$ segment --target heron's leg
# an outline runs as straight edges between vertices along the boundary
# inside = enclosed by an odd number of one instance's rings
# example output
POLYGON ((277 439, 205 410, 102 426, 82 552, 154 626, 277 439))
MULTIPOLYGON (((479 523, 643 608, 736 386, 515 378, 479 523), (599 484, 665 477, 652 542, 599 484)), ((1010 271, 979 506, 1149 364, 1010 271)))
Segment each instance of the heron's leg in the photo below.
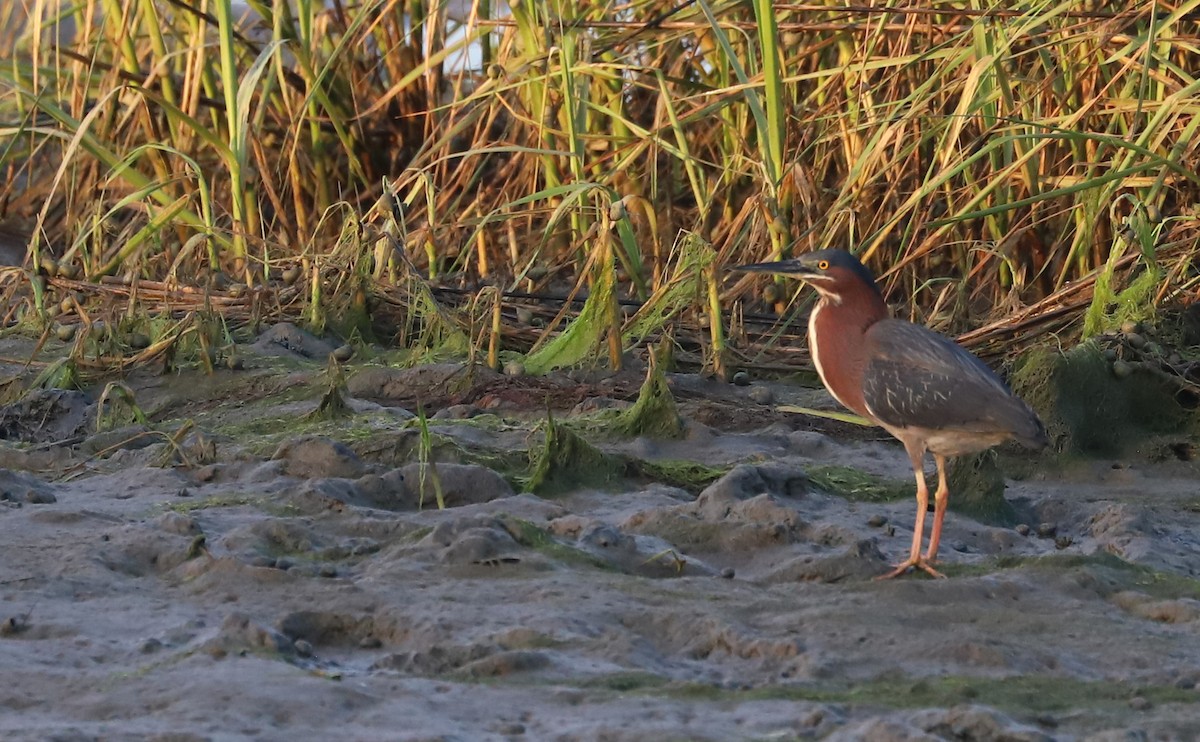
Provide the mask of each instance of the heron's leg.
POLYGON ((934 456, 938 471, 938 487, 935 493, 935 509, 934 520, 928 548, 925 555, 925 560, 930 563, 935 560, 939 545, 943 521, 947 505, 949 492, 945 468, 945 457, 935 454, 934 456))
POLYGON ((892 571, 876 578, 880 580, 890 579, 903 574, 913 567, 917 567, 935 577, 943 577, 921 557, 921 548, 925 517, 928 506, 929 495, 923 469, 924 446, 906 444, 914 472, 917 489, 916 495, 917 503, 917 510, 912 543, 909 558, 896 566, 892 571))

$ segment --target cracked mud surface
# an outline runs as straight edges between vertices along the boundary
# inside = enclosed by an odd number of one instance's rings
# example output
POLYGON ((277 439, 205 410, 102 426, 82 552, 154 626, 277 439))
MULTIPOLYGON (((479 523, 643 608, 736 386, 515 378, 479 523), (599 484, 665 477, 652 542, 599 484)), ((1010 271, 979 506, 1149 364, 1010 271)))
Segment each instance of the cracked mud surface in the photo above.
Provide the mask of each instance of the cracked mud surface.
MULTIPOLYGON (((618 481, 541 498, 521 486, 547 407, 563 422, 636 398, 641 374, 576 374, 516 380, 443 364, 410 371, 352 364, 345 417, 321 422, 306 417, 321 399, 323 362, 250 354, 246 371, 128 379, 148 422, 96 434, 93 391, 41 393, 0 411, 7 442, 0 457, 0 738, 7 740, 486 739, 1182 740, 1200 738, 1200 497, 1196 463, 1139 457, 1062 463, 1005 457, 1005 468, 1028 473, 1006 488, 1019 527, 988 525, 951 511, 940 556, 950 579, 872 580, 907 551, 915 506, 909 497, 850 497, 817 484, 830 466, 849 466, 904 484, 910 477, 903 450, 874 433, 773 411, 750 400, 746 389, 680 375, 670 380, 688 431, 681 440, 618 439, 580 425, 579 434, 626 465, 618 481), (443 506, 422 470, 417 404, 427 413, 443 506)), ((779 402, 822 405, 817 392, 773 383, 771 393, 779 402)))

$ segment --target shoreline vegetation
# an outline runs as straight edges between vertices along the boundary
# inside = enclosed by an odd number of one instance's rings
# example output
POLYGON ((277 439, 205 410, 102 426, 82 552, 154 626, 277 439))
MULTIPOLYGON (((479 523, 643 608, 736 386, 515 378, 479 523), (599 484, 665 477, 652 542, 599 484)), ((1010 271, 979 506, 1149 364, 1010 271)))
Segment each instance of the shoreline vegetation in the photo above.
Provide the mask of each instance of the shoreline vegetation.
POLYGON ((30 16, 5 3, 7 60, 0 70, 1 216, 10 240, 29 240, 29 267, 0 272, 8 324, 91 326, 135 305, 164 329, 201 312, 222 318, 227 328, 282 318, 350 340, 484 353, 495 369, 514 356, 530 371, 619 356, 648 341, 679 345, 681 362, 728 379, 740 364, 785 371, 805 368, 807 355, 789 350, 807 302, 792 284, 726 277, 723 266, 836 244, 854 246, 876 273, 892 306, 995 360, 1042 341, 1073 343, 1187 304, 1197 291, 1191 256, 1197 234, 1193 40, 1200 26, 1191 13, 1081 3, 1032 3, 986 10, 943 1, 887 10, 827 4, 635 4, 619 8, 536 1, 507 6, 374 2, 351 6, 247 4, 257 23, 241 23, 246 5, 114 1, 72 7, 36 3, 30 16))

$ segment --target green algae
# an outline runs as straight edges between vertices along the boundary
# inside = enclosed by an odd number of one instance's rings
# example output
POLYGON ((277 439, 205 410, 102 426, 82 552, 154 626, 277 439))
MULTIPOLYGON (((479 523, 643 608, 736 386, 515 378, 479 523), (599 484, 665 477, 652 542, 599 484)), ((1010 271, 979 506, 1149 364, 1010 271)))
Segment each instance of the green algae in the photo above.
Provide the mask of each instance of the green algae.
POLYGON ((509 517, 504 519, 504 527, 517 543, 567 565, 589 567, 611 571, 612 566, 603 560, 582 550, 563 543, 554 538, 550 533, 531 522, 517 518, 509 517))
POLYGON ((684 433, 684 426, 664 374, 653 359, 649 366, 645 380, 640 388, 638 398, 632 406, 617 413, 611 425, 613 431, 629 437, 644 436, 659 438, 680 438, 684 433))
POLYGON ((948 506, 950 510, 965 515, 983 523, 999 526, 1014 526, 1018 519, 1017 512, 1004 496, 1005 488, 1004 475, 999 466, 997 454, 992 449, 973 456, 966 456, 950 460, 947 466, 947 478, 950 491, 948 506))
POLYGON ((851 467, 832 465, 823 465, 806 468, 806 473, 812 483, 826 492, 840 496, 852 501, 879 503, 915 498, 915 483, 890 479, 873 475, 851 467))
POLYGON ((597 449, 569 428, 556 423, 549 414, 544 427, 544 441, 541 449, 530 449, 530 474, 527 485, 529 491, 539 495, 553 495, 584 487, 607 488, 620 479, 624 468, 621 462, 597 449))
POLYGON ((1143 442, 1148 435, 1195 430, 1198 422, 1194 413, 1182 407, 1176 399, 1176 389, 1159 374, 1137 363, 1127 378, 1116 379, 1096 342, 1087 341, 1066 352, 1044 349, 1034 350, 1023 357, 1011 377, 1012 388, 1037 411, 1045 425, 1052 444, 1059 452, 1096 455, 1115 455, 1131 445, 1143 442))
POLYGON ((729 471, 731 466, 716 467, 697 462, 682 460, 651 460, 630 458, 627 463, 627 471, 631 476, 644 478, 656 482, 683 489, 693 494, 697 494, 729 471))

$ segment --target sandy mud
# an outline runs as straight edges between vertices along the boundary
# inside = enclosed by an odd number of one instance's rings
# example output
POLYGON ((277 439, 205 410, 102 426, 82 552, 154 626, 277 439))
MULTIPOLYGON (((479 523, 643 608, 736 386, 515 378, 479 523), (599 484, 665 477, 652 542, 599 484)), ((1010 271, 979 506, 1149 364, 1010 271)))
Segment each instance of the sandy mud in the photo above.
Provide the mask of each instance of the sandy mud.
MULTIPOLYGON (((949 579, 872 580, 907 551, 914 513, 906 457, 884 434, 774 410, 777 403, 832 406, 822 392, 784 384, 727 385, 681 374, 667 378, 683 422, 679 438, 613 434, 612 422, 637 399, 644 371, 512 378, 451 363, 401 370, 364 356, 347 365, 345 384, 331 406, 324 348, 292 332, 292 341, 246 345, 244 369, 162 375, 142 370, 125 379, 142 419, 94 390, 36 392, 0 410, 0 737, 5 740, 573 740, 1183 740, 1200 738, 1200 481, 1188 447, 1154 447, 1103 460, 1000 455, 1010 516, 991 522, 951 511, 940 555, 949 579), (554 418, 561 459, 545 459, 548 414, 554 418)), ((31 373, 14 362, 8 375, 31 373)))

